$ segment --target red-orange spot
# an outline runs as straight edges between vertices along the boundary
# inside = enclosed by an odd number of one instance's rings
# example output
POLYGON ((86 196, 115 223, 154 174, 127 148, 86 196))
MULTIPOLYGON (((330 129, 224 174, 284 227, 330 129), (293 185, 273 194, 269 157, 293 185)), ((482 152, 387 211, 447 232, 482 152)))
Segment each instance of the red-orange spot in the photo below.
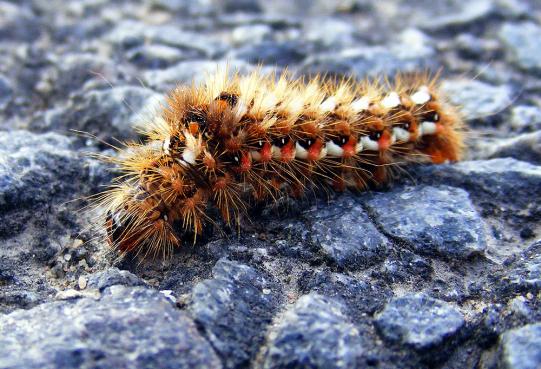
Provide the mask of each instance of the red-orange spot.
POLYGON ((288 143, 281 148, 281 160, 284 162, 288 162, 292 160, 295 156, 295 144, 293 140, 289 140, 288 143))
POLYGON ((379 149, 380 151, 384 151, 388 149, 390 147, 391 143, 391 135, 389 131, 388 130, 384 130, 382 133, 382 135, 378 141, 379 149))
POLYGON ((251 157, 249 153, 250 152, 244 151, 241 154, 239 169, 240 172, 246 172, 250 170, 251 168, 251 157))
POLYGON ((355 155, 355 148, 357 141, 354 137, 350 136, 349 140, 343 145, 341 147, 343 151, 342 157, 347 158, 349 158, 355 155))
POLYGON ((263 146, 260 151, 261 159, 260 161, 263 162, 268 162, 271 160, 272 156, 272 146, 269 142, 265 142, 263 146))
POLYGON ((307 159, 313 161, 318 160, 321 154, 321 151, 323 147, 323 142, 322 140, 318 138, 309 148, 308 150, 308 154, 307 159))

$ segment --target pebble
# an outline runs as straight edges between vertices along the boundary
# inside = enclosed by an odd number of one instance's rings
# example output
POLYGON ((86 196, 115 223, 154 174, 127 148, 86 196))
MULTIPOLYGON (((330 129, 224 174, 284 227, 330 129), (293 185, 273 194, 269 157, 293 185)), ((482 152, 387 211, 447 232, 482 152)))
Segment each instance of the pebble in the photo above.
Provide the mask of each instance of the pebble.
POLYGON ((439 300, 420 294, 414 294, 393 299, 376 318, 376 324, 382 335, 389 341, 407 345, 412 347, 416 350, 423 350, 436 349, 444 342, 451 337, 456 335, 464 325, 465 321, 463 316, 457 309, 443 301, 439 300))

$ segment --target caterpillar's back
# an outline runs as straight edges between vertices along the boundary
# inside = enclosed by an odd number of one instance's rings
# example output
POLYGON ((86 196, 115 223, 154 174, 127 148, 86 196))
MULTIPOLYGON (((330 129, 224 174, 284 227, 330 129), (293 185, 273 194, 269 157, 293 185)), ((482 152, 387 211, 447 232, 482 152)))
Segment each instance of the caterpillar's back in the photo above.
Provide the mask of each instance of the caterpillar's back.
POLYGON ((332 188, 339 191, 349 188, 361 190, 384 183, 391 177, 393 165, 422 158, 435 163, 458 160, 463 149, 462 136, 462 122, 458 113, 439 94, 436 80, 426 75, 397 76, 392 83, 356 82, 349 80, 331 82, 316 78, 309 80, 291 80, 287 74, 265 76, 256 71, 249 75, 229 77, 225 70, 208 77, 204 84, 178 87, 168 95, 165 107, 143 128, 144 144, 130 144, 113 160, 123 172, 112 188, 100 196, 107 213, 106 225, 110 243, 122 252, 166 255, 182 243, 182 236, 187 231, 200 234, 211 207, 217 209, 226 223, 237 222, 251 202, 272 199, 283 195, 300 196, 309 189, 332 188))

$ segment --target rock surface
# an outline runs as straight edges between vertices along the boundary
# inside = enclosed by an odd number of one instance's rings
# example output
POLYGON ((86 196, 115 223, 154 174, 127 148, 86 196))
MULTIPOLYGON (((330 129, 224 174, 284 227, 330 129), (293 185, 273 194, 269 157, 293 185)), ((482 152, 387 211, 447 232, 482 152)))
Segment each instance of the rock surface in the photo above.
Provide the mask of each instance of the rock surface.
POLYGON ((338 1, 186 0, 94 1, 26 0, 0 2, 0 308, 0 367, 181 367, 244 368, 248 367, 501 368, 540 368, 539 345, 541 314, 541 135, 541 4, 535 0, 410 1, 342 0, 338 1), (112 154, 116 139, 139 139, 132 126, 144 123, 165 92, 179 84, 198 81, 221 64, 247 74, 259 64, 263 72, 286 68, 298 76, 320 73, 358 78, 419 69, 443 70, 441 78, 449 99, 460 106, 467 120, 466 161, 438 166, 413 166, 388 189, 358 194, 348 193, 304 201, 288 200, 254 213, 253 221, 242 224, 242 232, 210 232, 194 245, 187 244, 169 260, 123 259, 109 251, 87 197, 102 191, 112 178, 109 166, 93 158, 112 154), (71 131, 84 130, 97 138, 71 131))
POLYGON ((112 368, 126 366, 137 368, 160 367, 166 368, 221 367, 220 362, 209 343, 201 337, 194 322, 184 313, 179 311, 159 293, 148 289, 113 286, 98 299, 84 298, 75 301, 46 303, 27 311, 22 310, 0 317, 0 352, 2 359, 0 366, 14 368, 50 368, 95 367, 112 368))
POLYGON ((486 238, 482 220, 470 200, 467 192, 458 188, 443 186, 436 187, 428 186, 417 186, 375 195, 373 199, 367 201, 367 206, 377 221, 389 236, 409 244, 416 252, 436 255, 451 258, 465 258, 482 253, 486 246, 486 238))
POLYGON ((423 295, 409 295, 403 297, 394 299, 390 301, 376 319, 376 324, 384 337, 390 341, 412 346, 415 350, 426 350, 431 348, 435 348, 446 340, 455 335, 464 325, 464 319, 461 313, 457 309, 450 306, 446 303, 423 295))
POLYGON ((338 303, 316 294, 309 294, 300 298, 292 308, 285 313, 280 324, 269 335, 269 348, 264 354, 262 368, 304 367, 333 368, 357 368, 357 359, 363 352, 363 346, 357 330, 342 311, 342 307, 338 303))

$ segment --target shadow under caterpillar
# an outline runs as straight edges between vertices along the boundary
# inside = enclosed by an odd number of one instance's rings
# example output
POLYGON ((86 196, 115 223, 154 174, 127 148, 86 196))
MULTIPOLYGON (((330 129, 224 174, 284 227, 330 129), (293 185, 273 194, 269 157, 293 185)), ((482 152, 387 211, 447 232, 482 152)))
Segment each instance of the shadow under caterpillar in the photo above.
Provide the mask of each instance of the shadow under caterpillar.
POLYGON ((459 160, 463 149, 463 122, 457 110, 447 102, 438 90, 437 79, 428 74, 398 75, 390 82, 326 81, 318 77, 309 80, 293 79, 286 73, 279 75, 262 75, 258 70, 246 76, 229 76, 227 70, 219 70, 200 85, 178 87, 169 94, 160 112, 142 128, 143 143, 129 143, 114 157, 108 158, 122 173, 108 191, 98 195, 100 207, 105 208, 108 242, 121 252, 165 257, 182 243, 181 235, 190 230, 195 236, 201 233, 205 223, 213 220, 208 214, 211 207, 217 209, 227 224, 238 223, 252 202, 268 201, 284 195, 298 197, 313 189, 363 190, 386 183, 393 175, 393 168, 401 163, 425 161, 436 163, 459 160))

